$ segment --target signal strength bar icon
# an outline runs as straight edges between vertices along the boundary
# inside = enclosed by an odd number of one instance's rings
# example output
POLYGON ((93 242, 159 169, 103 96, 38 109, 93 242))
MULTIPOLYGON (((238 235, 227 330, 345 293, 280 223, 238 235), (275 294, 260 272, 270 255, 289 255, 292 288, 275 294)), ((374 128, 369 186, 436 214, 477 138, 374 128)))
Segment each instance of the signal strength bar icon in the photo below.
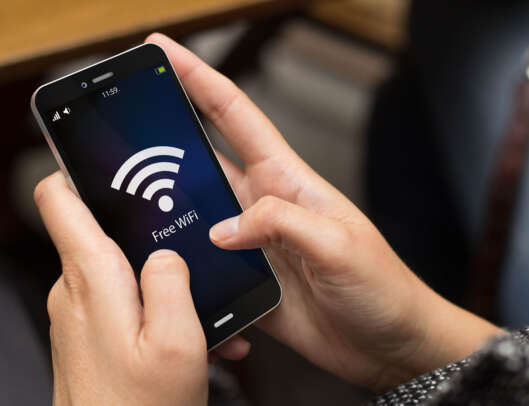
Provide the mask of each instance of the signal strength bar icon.
POLYGON ((58 111, 56 111, 52 119, 53 122, 60 120, 61 118, 58 111))
MULTIPOLYGON (((123 163, 117 172, 110 187, 116 190, 120 190, 125 178, 135 166, 148 159, 161 156, 168 156, 183 159, 185 151, 179 148, 166 146, 159 146, 145 149, 133 155, 123 163)), ((152 175, 162 172, 169 172, 174 174, 178 174, 180 166, 176 163, 170 162, 156 162, 146 166, 137 172, 132 178, 126 188, 127 193, 134 195, 145 179, 152 175)), ((174 186, 174 180, 165 178, 154 181, 147 186, 142 195, 143 198, 150 201, 155 194, 164 189, 172 190, 174 186)), ((164 194, 158 200, 158 207, 164 212, 170 212, 173 208, 174 202, 170 196, 164 194)))

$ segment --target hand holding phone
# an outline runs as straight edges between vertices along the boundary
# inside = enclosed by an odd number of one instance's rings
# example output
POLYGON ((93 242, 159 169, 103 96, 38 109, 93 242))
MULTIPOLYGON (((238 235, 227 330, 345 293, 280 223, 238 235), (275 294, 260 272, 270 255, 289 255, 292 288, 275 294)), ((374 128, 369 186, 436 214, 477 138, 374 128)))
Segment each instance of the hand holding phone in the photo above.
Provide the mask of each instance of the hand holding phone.
POLYGON ((125 405, 133 406, 154 405, 206 405, 208 384, 206 340, 195 310, 189 287, 189 271, 184 261, 174 251, 157 251, 147 259, 141 274, 142 303, 139 297, 137 285, 132 268, 123 253, 115 243, 107 237, 88 209, 71 191, 61 173, 57 173, 42 181, 35 190, 35 199, 47 229, 59 252, 63 266, 62 275, 54 285, 48 299, 54 375, 54 406, 85 405, 125 405))
POLYGON ((196 106, 209 117, 244 163, 244 169, 223 158, 222 164, 245 211, 239 216, 225 221, 211 230, 212 241, 224 249, 246 249, 264 246, 280 278, 284 294, 281 306, 256 323, 259 327, 315 364, 357 385, 380 391, 470 354, 486 339, 501 332, 497 327, 449 303, 430 289, 408 269, 365 215, 348 199, 309 167, 288 145, 283 137, 263 113, 231 82, 207 66, 187 50, 162 35, 156 34, 148 38, 165 49, 196 106))
POLYGON ((498 332, 497 328, 449 304, 425 286, 400 260, 365 216, 346 198, 318 175, 297 156, 262 112, 228 80, 214 71, 185 49, 164 36, 156 34, 147 39, 164 48, 195 105, 210 118, 244 162, 244 169, 219 156, 222 166, 246 212, 228 219, 214 227, 210 232, 213 242, 225 250, 243 250, 260 246, 265 247, 282 281, 285 302, 276 310, 258 322, 259 326, 316 364, 354 383, 380 390, 418 372, 422 372, 468 354, 475 348, 480 340, 498 332), (454 323, 462 328, 457 331, 451 328, 454 323))
POLYGON ((280 285, 262 249, 230 251, 219 249, 209 239, 209 228, 223 219, 240 214, 242 210, 199 120, 163 48, 151 43, 147 43, 40 87, 32 97, 32 109, 61 168, 71 186, 83 200, 105 232, 123 251, 138 279, 143 265, 150 253, 162 249, 176 250, 189 265, 192 296, 208 342, 208 349, 213 349, 277 306, 281 298, 280 285))

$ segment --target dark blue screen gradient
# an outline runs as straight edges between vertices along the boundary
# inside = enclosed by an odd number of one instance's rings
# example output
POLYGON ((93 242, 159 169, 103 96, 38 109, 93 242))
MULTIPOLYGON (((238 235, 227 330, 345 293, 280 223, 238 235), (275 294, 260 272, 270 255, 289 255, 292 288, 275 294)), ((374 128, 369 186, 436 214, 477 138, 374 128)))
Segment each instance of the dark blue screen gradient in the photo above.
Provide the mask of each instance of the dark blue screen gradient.
MULTIPOLYGON (((185 259, 190 270, 192 293, 199 316, 204 321, 242 295, 256 287, 272 276, 260 250, 238 251, 226 251, 213 246, 208 237, 210 227, 223 219, 239 214, 239 210, 218 169, 178 87, 169 72, 158 75, 150 68, 112 82, 106 87, 66 104, 71 108, 71 115, 62 114, 61 119, 52 123, 52 130, 62 155, 78 190, 106 233, 122 248, 137 275, 151 252, 163 248, 175 250, 185 259), (136 152, 155 146, 172 146, 185 150, 184 159, 163 156, 151 158, 139 164, 131 170, 119 191, 110 188, 114 176, 122 164, 136 152), (175 162, 180 165, 179 174, 165 172, 152 175, 143 182, 134 196, 126 193, 126 187, 134 175, 148 164, 163 161, 175 162), (174 220, 194 209, 199 218, 180 230, 177 226, 175 233, 155 242, 151 233, 175 225, 174 220), (143 191, 151 182, 162 178, 172 178, 175 182, 174 190, 162 190, 154 195, 151 201, 142 198, 143 191), (162 212, 158 206, 158 200, 161 195, 168 195, 174 200, 174 208, 168 213, 162 212), (120 90, 117 94, 104 98, 101 92, 114 86, 120 90)), ((55 110, 47 113, 53 116, 55 110)))

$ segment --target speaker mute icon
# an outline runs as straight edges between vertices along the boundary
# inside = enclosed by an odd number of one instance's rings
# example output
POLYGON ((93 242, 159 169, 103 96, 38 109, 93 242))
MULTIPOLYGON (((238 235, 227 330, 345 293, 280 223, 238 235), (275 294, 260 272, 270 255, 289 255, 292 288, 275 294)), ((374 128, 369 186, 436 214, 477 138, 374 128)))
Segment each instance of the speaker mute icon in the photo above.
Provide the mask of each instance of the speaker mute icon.
POLYGON ((57 121, 61 119, 60 115, 58 111, 56 111, 52 119, 53 122, 57 121))

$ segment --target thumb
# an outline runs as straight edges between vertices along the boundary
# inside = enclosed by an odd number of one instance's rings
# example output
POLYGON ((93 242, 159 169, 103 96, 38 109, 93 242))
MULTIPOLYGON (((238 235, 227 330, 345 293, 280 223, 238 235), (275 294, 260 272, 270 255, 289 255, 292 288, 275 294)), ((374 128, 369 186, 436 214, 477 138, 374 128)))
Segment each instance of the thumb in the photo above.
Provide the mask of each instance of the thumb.
POLYGON ((200 338, 205 343, 203 332, 194 305, 191 295, 189 283, 189 272, 186 263, 176 252, 168 250, 159 250, 150 255, 143 268, 141 275, 141 287, 144 305, 144 323, 143 327, 145 338, 156 346, 167 349, 190 340, 195 341, 200 338))
POLYGON ((214 244, 225 249, 241 249, 266 248, 276 245, 296 253, 311 263, 320 264, 336 263, 340 256, 336 253, 346 252, 352 248, 347 246, 351 241, 348 230, 340 223, 312 212, 302 207, 272 196, 267 196, 260 199, 251 207, 238 216, 227 219, 215 225, 210 231, 210 238, 214 244))

